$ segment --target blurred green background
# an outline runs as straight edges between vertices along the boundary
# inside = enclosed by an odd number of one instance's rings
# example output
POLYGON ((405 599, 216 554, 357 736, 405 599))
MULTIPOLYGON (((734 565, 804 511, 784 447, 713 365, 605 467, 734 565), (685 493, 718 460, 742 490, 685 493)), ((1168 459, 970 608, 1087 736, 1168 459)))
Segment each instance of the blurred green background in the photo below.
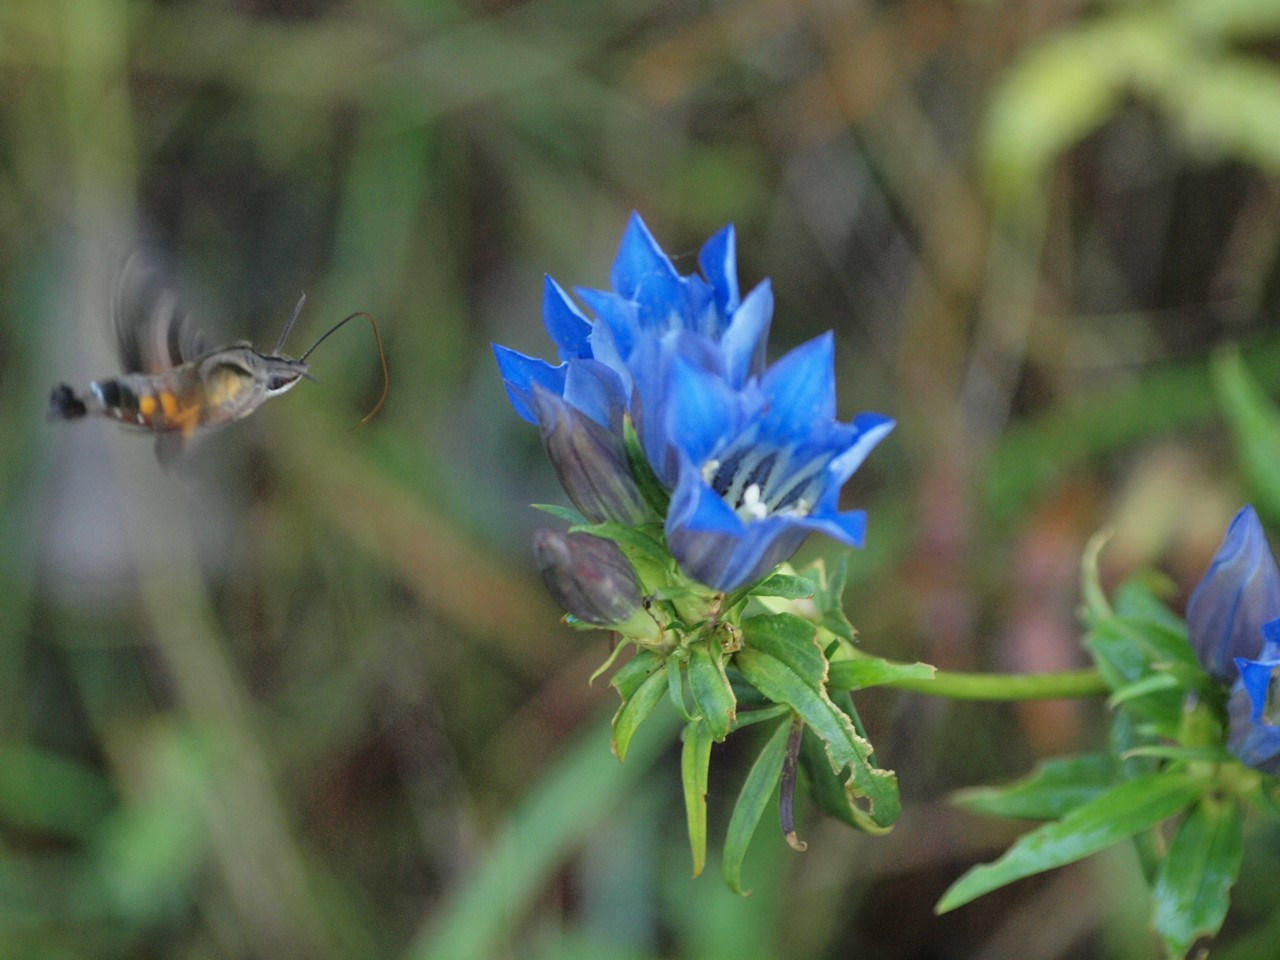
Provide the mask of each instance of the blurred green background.
MULTIPOLYGON (((1186 596, 1239 502, 1275 481, 1264 458, 1242 473, 1213 386, 1214 349, 1233 342, 1264 389, 1280 391, 1280 65, 1280 1, 680 0, 450 3, 427 0, 0 0, 0 956, 7 958, 914 958, 1153 957, 1140 867, 1124 850, 1012 887, 940 919, 930 909, 950 880, 1000 850, 1017 829, 948 808, 950 789, 1019 775, 1038 757, 1098 743, 1101 704, 957 705, 880 691, 858 700, 881 761, 898 771, 908 812, 892 835, 873 840, 799 810, 807 853, 794 854, 766 821, 745 870, 754 895, 736 899, 715 874, 690 880, 675 753, 656 727, 619 766, 606 747, 613 692, 585 680, 607 653, 605 637, 568 632, 537 580, 526 545, 540 518, 528 502, 564 502, 532 429, 508 409, 488 342, 549 356, 539 310, 543 272, 568 285, 602 286, 629 210, 638 210, 684 272, 711 231, 735 222, 743 289, 772 276, 777 303, 771 355, 834 327, 843 419, 864 408, 896 416, 900 426, 847 487, 847 502, 870 510, 869 548, 855 557, 848 609, 869 651, 953 668, 1027 670, 1077 666, 1078 555, 1091 532, 1112 524, 1107 576, 1157 565, 1186 596), (389 405, 367 428, 352 429, 382 388, 372 336, 353 324, 315 353, 312 382, 202 444, 176 473, 161 473, 146 439, 106 423, 46 424, 48 388, 114 374, 108 319, 111 266, 139 244, 160 251, 214 338, 273 344, 300 291, 309 293, 292 352, 351 310, 380 319, 393 375, 389 405)), ((1254 834, 1223 940, 1238 958, 1274 956, 1278 837, 1254 834)), ((710 832, 721 835, 749 753, 728 745, 713 758, 710 832)), ((1276 530, 1280 496, 1258 505, 1276 530)))

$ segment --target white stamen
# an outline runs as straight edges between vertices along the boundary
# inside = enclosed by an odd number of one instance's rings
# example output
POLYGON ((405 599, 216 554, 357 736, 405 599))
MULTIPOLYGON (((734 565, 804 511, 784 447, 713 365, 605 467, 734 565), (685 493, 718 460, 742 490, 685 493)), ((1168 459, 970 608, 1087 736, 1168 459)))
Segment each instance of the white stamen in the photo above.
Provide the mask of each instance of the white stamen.
POLYGON ((768 514, 768 506, 762 499, 760 485, 753 483, 744 490, 741 505, 739 509, 746 519, 764 519, 768 514))
POLYGON ((702 468, 701 473, 703 481, 709 486, 712 484, 713 480, 721 465, 719 459, 709 459, 702 468))

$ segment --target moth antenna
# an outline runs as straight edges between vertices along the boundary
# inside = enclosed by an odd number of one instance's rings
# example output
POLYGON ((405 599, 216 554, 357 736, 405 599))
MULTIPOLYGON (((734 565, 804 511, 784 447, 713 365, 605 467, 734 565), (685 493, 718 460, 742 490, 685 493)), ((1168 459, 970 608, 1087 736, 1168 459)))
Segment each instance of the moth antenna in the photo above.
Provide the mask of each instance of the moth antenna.
POLYGON ((272 354, 275 356, 281 356, 280 352, 284 345, 302 309, 306 299, 306 295, 304 291, 300 297, 291 316, 273 349, 272 354))
POLYGON ((368 320, 372 327, 384 376, 384 386, 381 396, 371 411, 359 422, 358 426, 362 426, 368 423, 383 407, 389 394, 389 369, 379 329, 374 317, 366 312, 355 312, 342 319, 317 339, 309 349, 298 358, 300 362, 304 362, 321 343, 345 324, 356 318, 364 318, 368 320))

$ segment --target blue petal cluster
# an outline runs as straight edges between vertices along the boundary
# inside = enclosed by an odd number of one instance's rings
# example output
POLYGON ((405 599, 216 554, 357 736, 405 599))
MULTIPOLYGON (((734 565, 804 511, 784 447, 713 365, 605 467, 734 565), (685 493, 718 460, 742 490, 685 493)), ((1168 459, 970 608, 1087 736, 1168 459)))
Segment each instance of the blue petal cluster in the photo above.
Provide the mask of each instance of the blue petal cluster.
POLYGON ((837 504, 840 488, 894 423, 878 414, 861 414, 851 424, 835 421, 834 340, 828 332, 766 367, 765 351, 773 304, 768 280, 742 298, 737 282, 734 231, 729 225, 711 237, 699 252, 700 275, 681 276, 637 215, 632 214, 611 271, 609 291, 575 289, 586 313, 549 277, 543 294, 543 318, 560 360, 554 365, 495 344, 495 357, 517 414, 540 426, 550 456, 571 498, 589 519, 637 523, 655 506, 644 503, 625 457, 624 423, 631 420, 648 464, 671 498, 664 520, 668 546, 685 575, 723 592, 755 581, 789 558, 810 532, 822 532, 854 547, 862 544, 866 516, 861 511, 841 512, 837 504))
POLYGON ((1280 775, 1280 726, 1274 725, 1276 705, 1271 696, 1272 678, 1280 662, 1280 573, 1253 507, 1247 504, 1235 515, 1205 575, 1188 602, 1187 616, 1189 641, 1206 673, 1224 684, 1232 684, 1228 708, 1230 722, 1229 747, 1242 762, 1268 773, 1280 775))

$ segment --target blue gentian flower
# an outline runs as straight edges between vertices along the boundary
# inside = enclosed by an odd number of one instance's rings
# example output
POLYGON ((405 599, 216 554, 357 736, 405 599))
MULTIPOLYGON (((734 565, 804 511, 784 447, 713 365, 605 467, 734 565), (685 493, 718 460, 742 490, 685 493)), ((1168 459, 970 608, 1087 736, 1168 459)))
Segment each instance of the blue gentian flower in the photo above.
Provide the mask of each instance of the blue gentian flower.
POLYGON ((839 512, 837 502, 840 489, 876 444, 894 427, 892 419, 866 412, 847 424, 835 421, 834 346, 829 332, 797 348, 738 390, 706 368, 679 355, 673 362, 661 414, 677 467, 677 477, 666 522, 667 542, 684 573, 715 589, 727 591, 759 579, 792 556, 809 533, 818 531, 850 546, 862 546, 866 517, 863 511, 839 512))
POLYGON ((1273 699, 1273 678, 1280 663, 1280 619, 1274 619, 1262 627, 1263 642, 1259 659, 1236 658, 1235 663, 1239 671, 1240 678, 1233 688, 1229 703, 1230 728, 1229 747, 1241 761, 1268 774, 1280 774, 1280 726, 1274 725, 1280 718, 1280 704, 1273 699))
POLYGON ((862 544, 866 515, 838 510, 839 489, 894 423, 878 414, 861 414, 850 424, 836 422, 832 335, 820 336, 766 369, 765 348, 773 303, 768 280, 739 297, 733 227, 727 226, 710 238, 699 253, 700 275, 680 275, 637 215, 632 214, 613 265, 610 291, 575 289, 589 316, 549 277, 544 287, 543 318, 560 360, 556 365, 495 345, 495 355, 515 412, 541 427, 549 455, 569 495, 588 519, 638 523, 649 510, 627 465, 623 430, 630 419, 652 472, 672 496, 664 524, 669 548, 684 574, 716 590, 727 591, 755 581, 792 556, 809 532, 821 532, 854 547, 862 544))
POLYGON ((1280 614, 1280 573, 1253 506, 1245 505, 1234 517, 1205 575, 1190 598, 1187 609, 1187 622, 1190 642, 1206 672, 1220 683, 1232 683, 1237 676, 1232 660, 1257 655, 1263 624, 1280 614))

